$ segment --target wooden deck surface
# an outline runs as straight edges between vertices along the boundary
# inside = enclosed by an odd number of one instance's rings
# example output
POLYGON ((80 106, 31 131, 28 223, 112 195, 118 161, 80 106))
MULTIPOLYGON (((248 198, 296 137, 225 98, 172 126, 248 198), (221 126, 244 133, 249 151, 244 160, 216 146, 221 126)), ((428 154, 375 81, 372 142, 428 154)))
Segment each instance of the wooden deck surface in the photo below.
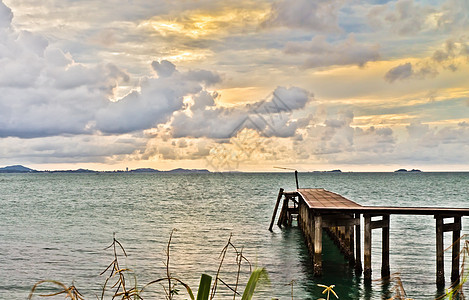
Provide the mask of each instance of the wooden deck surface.
POLYGON ((322 189, 298 189, 297 191, 303 198, 310 208, 348 208, 352 207, 353 208, 360 207, 362 206, 338 194, 322 189))
POLYGON ((340 195, 323 189, 313 188, 303 188, 296 191, 303 199, 305 201, 309 208, 324 212, 328 211, 332 213, 336 212, 353 213, 378 214, 397 214, 420 215, 446 215, 444 214, 463 216, 469 216, 469 208, 458 208, 436 207, 404 207, 382 206, 363 206, 340 195))

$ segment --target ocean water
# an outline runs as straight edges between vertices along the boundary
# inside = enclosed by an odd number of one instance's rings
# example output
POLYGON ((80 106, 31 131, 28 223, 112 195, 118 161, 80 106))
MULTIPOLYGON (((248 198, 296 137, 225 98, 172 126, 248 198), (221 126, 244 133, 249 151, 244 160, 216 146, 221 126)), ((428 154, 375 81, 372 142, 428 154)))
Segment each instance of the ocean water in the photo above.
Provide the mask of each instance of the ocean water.
MULTIPOLYGON (((316 299, 323 296, 317 284, 336 285, 335 290, 341 299, 386 299, 393 286, 379 281, 380 267, 380 234, 374 234, 372 255, 373 281, 371 287, 364 287, 362 276, 356 276, 332 243, 325 236, 323 252, 324 277, 312 277, 311 262, 300 231, 296 226, 284 229, 274 226, 274 232, 269 232, 268 228, 279 188, 294 190, 295 182, 292 173, 218 174, 57 174, 0 174, 0 299, 27 299, 33 285, 40 280, 47 279, 56 280, 68 285, 74 284, 86 299, 96 299, 106 279, 101 273, 114 259, 112 249, 104 249, 113 242, 113 234, 122 243, 128 256, 119 256, 120 265, 132 270, 128 278, 132 283, 136 277, 139 287, 151 281, 166 276, 166 248, 170 234, 174 228, 170 249, 170 273, 196 289, 202 272, 215 276, 219 265, 220 253, 230 237, 233 245, 255 266, 266 267, 270 280, 262 284, 256 294, 256 299, 297 299, 316 299)), ((335 192, 364 205, 469 207, 469 173, 299 173, 300 187, 320 187, 335 192)), ((435 221, 432 216, 391 216, 390 264, 392 273, 398 272, 408 296, 415 299, 434 299, 438 294, 435 283, 435 221)), ((221 279, 230 284, 235 283, 237 271, 235 252, 230 247, 221 270, 221 279)), ((164 299, 164 287, 156 284, 142 295, 145 299, 164 299)), ((233 299, 231 291, 224 286, 219 286, 217 299, 233 299)), ((450 271, 450 253, 445 253, 445 272, 448 287, 450 271)), ((241 286, 246 283, 249 266, 244 262, 241 273, 241 286)), ((468 233, 469 221, 465 216, 462 234, 468 233)), ((180 285, 178 299, 189 299, 180 285)), ((445 233, 445 246, 451 246, 451 234, 445 233)))

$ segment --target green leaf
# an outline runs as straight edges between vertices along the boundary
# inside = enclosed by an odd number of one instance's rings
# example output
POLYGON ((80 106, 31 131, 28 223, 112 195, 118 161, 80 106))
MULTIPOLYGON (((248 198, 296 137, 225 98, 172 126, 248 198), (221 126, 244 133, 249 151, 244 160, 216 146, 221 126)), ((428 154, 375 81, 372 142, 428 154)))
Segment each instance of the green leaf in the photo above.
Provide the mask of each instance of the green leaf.
POLYGON ((241 300, 250 300, 252 297, 257 284, 261 278, 267 278, 267 272, 264 267, 260 269, 255 269, 252 273, 247 284, 243 294, 241 300))
POLYGON ((212 277, 206 274, 202 274, 201 277, 199 285, 199 287, 197 295, 197 300, 207 300, 209 299, 211 284, 212 277))

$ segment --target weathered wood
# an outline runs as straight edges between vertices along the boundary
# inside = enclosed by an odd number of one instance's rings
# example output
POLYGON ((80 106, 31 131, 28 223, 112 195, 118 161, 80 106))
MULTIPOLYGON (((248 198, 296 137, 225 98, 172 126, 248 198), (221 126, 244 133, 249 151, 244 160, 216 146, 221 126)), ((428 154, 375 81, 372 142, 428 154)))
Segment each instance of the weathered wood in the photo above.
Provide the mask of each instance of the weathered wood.
POLYGON ((460 231, 461 229, 461 223, 459 222, 460 223, 454 222, 456 223, 443 224, 443 232, 449 232, 460 231))
POLYGON ((298 176, 298 172, 299 171, 295 170, 295 176, 296 184, 296 188, 299 189, 298 176))
POLYGON ((384 224, 382 228, 382 260, 381 277, 384 278, 388 278, 390 275, 389 254, 389 243, 390 235, 389 237, 390 223, 390 216, 388 215, 384 215, 382 220, 384 224))
MULTIPOLYGON (((298 224, 303 231, 314 266, 314 272, 316 276, 322 274, 322 227, 326 230, 347 258, 354 262, 356 273, 360 274, 363 268, 365 283, 370 283, 372 276, 371 261, 372 229, 382 229, 382 256, 381 277, 389 277, 390 273, 389 257, 390 245, 390 214, 417 215, 434 215, 436 220, 437 284, 444 287, 444 257, 443 233, 449 231, 453 232, 452 270, 451 279, 453 283, 459 281, 459 258, 461 226, 461 216, 469 216, 469 208, 410 207, 384 207, 362 206, 339 195, 322 189, 297 189, 297 193, 289 192, 284 202, 285 211, 278 220, 284 222, 291 220, 291 215, 297 212, 288 207, 288 201, 293 200, 293 196, 298 196, 298 224), (360 217, 363 213, 364 218, 363 267, 362 266, 361 230, 360 217), (454 222, 445 224, 443 219, 454 218, 454 222), (381 220, 371 219, 379 216, 381 220), (283 215, 288 216, 287 220, 284 219, 283 215)), ((295 207, 297 201, 292 201, 295 207)))
POLYGON ((359 218, 358 220, 354 218, 348 218, 329 216, 324 216, 323 219, 322 223, 324 228, 327 227, 349 226, 353 226, 359 224, 359 218))
POLYGON ((371 222, 371 229, 374 229, 385 228, 389 226, 389 220, 385 220, 383 215, 383 219, 382 220, 372 221, 371 222))
POLYGON ((444 243, 443 236, 443 218, 440 216, 436 216, 436 265, 437 269, 436 276, 436 284, 439 286, 443 286, 443 288, 445 283, 444 274, 444 248, 443 241, 444 243))
POLYGON ((287 197, 285 197, 283 201, 283 203, 279 218, 277 224, 277 225, 281 227, 281 225, 286 225, 286 219, 287 215, 288 205, 289 198, 287 197))
POLYGON ((371 247, 372 239, 371 220, 371 216, 369 215, 364 215, 364 278, 367 283, 371 283, 371 276, 372 272, 371 267, 371 247))
POLYGON ((281 199, 282 198, 284 189, 282 188, 280 188, 279 191, 273 214, 269 228, 269 231, 272 231, 272 229, 275 219, 278 209, 281 199))
POLYGON ((460 250, 461 218, 462 217, 454 217, 454 224, 457 225, 456 228, 460 228, 453 231, 452 242, 453 242, 452 247, 452 266, 451 281, 454 285, 454 283, 459 283, 460 278, 459 273, 459 264, 460 260, 459 258, 460 250))
POLYGON ((321 215, 317 215, 315 216, 314 217, 314 276, 318 276, 322 275, 322 217, 321 215))
MULTIPOLYGON (((355 228, 355 270, 356 274, 361 274, 362 270, 361 253, 361 226, 359 221, 355 228)), ((360 222, 360 214, 355 214, 355 218, 359 220, 360 222)))

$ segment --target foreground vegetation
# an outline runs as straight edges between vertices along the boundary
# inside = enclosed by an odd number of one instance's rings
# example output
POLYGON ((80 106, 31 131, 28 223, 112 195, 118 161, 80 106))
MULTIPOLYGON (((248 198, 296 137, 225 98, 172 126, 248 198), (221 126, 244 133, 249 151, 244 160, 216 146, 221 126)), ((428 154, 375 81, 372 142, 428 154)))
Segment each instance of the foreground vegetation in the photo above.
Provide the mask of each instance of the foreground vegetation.
MULTIPOLYGON (((227 287, 232 293, 233 300, 240 296, 242 300, 252 300, 257 284, 263 282, 268 282, 268 276, 265 268, 253 268, 248 259, 243 255, 243 251, 235 247, 231 241, 231 234, 220 254, 220 260, 215 279, 205 273, 201 275, 196 298, 190 286, 170 273, 170 247, 174 229, 170 235, 166 250, 166 259, 165 264, 166 276, 152 281, 140 288, 137 285, 137 280, 132 270, 121 266, 119 262, 119 257, 128 257, 122 244, 114 236, 112 244, 105 249, 111 249, 113 253, 113 260, 100 275, 106 275, 101 292, 97 299, 143 300, 145 292, 152 286, 156 285, 163 290, 166 300, 172 300, 180 293, 179 286, 183 287, 187 296, 192 300, 212 300, 216 295, 219 284, 227 287), (220 275, 228 250, 235 251, 237 269, 235 283, 231 285, 225 282, 220 275), (242 292, 240 290, 240 279, 241 269, 243 264, 249 267, 250 276, 242 292)), ((43 285, 53 286, 57 288, 57 292, 46 294, 40 294, 41 297, 47 297, 63 295, 72 300, 86 300, 74 285, 68 286, 59 281, 51 280, 41 280, 33 286, 28 299, 32 299, 43 285)), ((462 260, 460 271, 460 281, 454 284, 438 299, 464 299, 463 287, 468 279, 469 275, 465 267, 466 261, 469 256, 469 242, 464 235, 464 245, 460 253, 462 260)), ((388 300, 413 300, 407 296, 399 274, 393 274, 390 279, 393 284, 392 297, 388 300)), ((328 300, 339 297, 333 289, 334 285, 329 286, 317 284, 324 289, 322 293, 324 297, 317 300, 328 300)), ((293 280, 291 284, 291 299, 293 299, 293 280)))

